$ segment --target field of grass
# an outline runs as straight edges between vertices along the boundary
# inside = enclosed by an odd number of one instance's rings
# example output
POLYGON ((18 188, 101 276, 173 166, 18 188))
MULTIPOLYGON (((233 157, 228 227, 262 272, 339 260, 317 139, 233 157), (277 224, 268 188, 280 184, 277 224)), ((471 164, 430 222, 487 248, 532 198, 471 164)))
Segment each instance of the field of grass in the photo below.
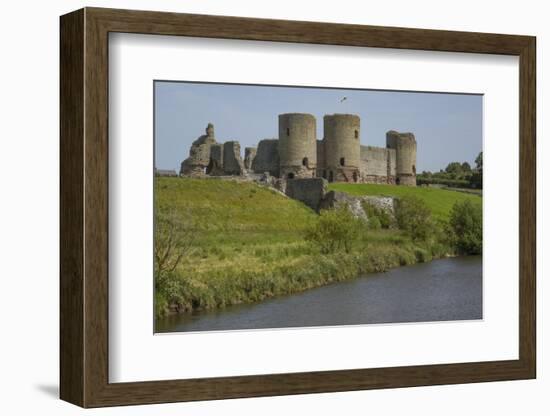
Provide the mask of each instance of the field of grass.
MULTIPOLYGON (((369 230, 361 234, 349 253, 320 254, 319 249, 304 239, 306 228, 317 222, 320 216, 301 203, 286 197, 273 190, 252 183, 217 179, 200 179, 160 177, 155 179, 155 194, 156 212, 171 211, 180 217, 192 219, 190 225, 194 229, 192 247, 174 270, 162 278, 157 277, 156 304, 158 316, 162 315, 175 305, 181 310, 222 307, 233 304, 258 301, 268 297, 301 291, 336 281, 353 278, 361 274, 414 263, 445 255, 449 248, 437 243, 415 243, 396 229, 369 230)), ((465 194, 452 193, 458 197, 473 197, 465 194)))
POLYGON ((434 218, 442 220, 448 220, 451 209, 454 204, 459 201, 468 200, 477 205, 482 205, 482 199, 480 196, 451 190, 427 187, 415 187, 369 184, 360 184, 332 183, 328 186, 330 190, 345 192, 352 195, 360 196, 364 195, 383 196, 401 197, 406 196, 416 196, 424 201, 432 211, 434 218))

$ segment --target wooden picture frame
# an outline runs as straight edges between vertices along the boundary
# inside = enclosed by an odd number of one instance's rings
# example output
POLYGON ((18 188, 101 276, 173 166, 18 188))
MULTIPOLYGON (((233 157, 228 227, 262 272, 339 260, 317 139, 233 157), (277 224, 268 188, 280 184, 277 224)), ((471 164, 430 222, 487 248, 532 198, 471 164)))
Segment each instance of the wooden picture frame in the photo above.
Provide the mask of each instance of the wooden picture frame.
POLYGON ((535 278, 536 252, 536 196, 535 109, 536 39, 529 36, 458 32, 216 16, 91 8, 86 8, 62 16, 60 20, 60 58, 61 74, 60 107, 61 173, 60 220, 60 395, 62 399, 83 407, 93 407, 343 391, 536 378, 535 278), (519 268, 519 360, 514 360, 297 373, 125 383, 109 383, 108 370, 108 118, 108 36, 110 32, 305 43, 509 55, 518 56, 520 69, 519 92, 520 147, 519 268))

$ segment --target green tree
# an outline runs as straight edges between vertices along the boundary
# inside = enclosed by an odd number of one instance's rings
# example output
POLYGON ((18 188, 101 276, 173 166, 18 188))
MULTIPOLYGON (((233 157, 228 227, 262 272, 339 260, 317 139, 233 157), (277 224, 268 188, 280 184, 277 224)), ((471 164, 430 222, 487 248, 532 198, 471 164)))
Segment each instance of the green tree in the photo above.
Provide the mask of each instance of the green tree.
POLYGON ((475 160, 476 168, 475 170, 472 174, 469 181, 470 181, 470 185, 475 188, 480 189, 482 188, 483 178, 483 152, 480 152, 475 160))
POLYGON ((471 172, 471 165, 467 162, 463 162, 461 166, 461 168, 462 172, 467 173, 471 172))
POLYGON ((445 169, 445 172, 451 174, 460 174, 463 172, 461 163, 459 162, 450 162, 445 169))
POLYGON ((356 240, 363 225, 362 221, 354 217, 346 205, 337 209, 322 210, 318 220, 305 230, 305 239, 311 242, 319 247, 321 253, 326 254, 338 251, 343 250, 347 253, 351 251, 353 243, 356 240))
POLYGON ((430 209, 423 200, 415 196, 405 196, 400 198, 396 202, 395 215, 398 227, 402 230, 414 240, 419 240, 424 241, 429 239, 434 232, 435 224, 432 218, 430 209))
POLYGON ((453 244, 462 254, 481 254, 483 237, 482 230, 482 210, 481 205, 475 205, 469 200, 465 200, 460 202, 455 203, 451 211, 450 219, 449 223, 453 234, 452 239, 453 244))
POLYGON ((477 170, 481 171, 483 166, 483 152, 480 152, 476 158, 475 160, 476 168, 477 170))

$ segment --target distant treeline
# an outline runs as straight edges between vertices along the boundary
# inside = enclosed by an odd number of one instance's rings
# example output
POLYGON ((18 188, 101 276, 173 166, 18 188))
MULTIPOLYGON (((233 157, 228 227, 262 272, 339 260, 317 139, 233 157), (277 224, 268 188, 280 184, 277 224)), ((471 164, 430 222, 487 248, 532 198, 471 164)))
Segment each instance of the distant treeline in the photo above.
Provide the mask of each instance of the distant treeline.
POLYGON ((445 169, 438 172, 423 171, 421 174, 417 175, 417 185, 440 185, 459 188, 465 188, 482 189, 483 152, 480 152, 475 161, 475 167, 473 167, 467 162, 450 162, 445 169))

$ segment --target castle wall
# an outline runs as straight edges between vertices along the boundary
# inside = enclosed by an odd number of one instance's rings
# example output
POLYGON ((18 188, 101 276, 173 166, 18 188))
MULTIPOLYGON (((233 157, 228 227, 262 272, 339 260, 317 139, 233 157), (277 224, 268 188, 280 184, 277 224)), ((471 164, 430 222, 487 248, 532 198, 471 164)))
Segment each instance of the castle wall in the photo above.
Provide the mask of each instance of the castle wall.
POLYGON ((376 147, 370 146, 361 146, 361 160, 366 164, 366 168, 365 173, 370 174, 368 175, 386 176, 388 175, 388 153, 387 149, 383 148, 376 147))
POLYGON ((291 179, 286 181, 286 189, 285 191, 286 195, 293 199, 300 201, 309 207, 316 211, 319 211, 321 202, 325 195, 327 190, 327 181, 321 178, 301 178, 297 179, 291 179))
POLYGON ((333 115, 325 115, 324 120, 324 127, 325 165, 328 172, 328 177, 329 181, 336 181, 357 182, 359 179, 360 157, 360 119, 358 116, 349 114, 335 114, 333 115))
POLYGON ((243 175, 244 165, 240 153, 240 146, 239 142, 235 141, 229 141, 224 143, 223 148, 223 170, 226 175, 243 175))
POLYGON ((215 176, 219 176, 224 174, 223 167, 223 144, 214 144, 210 146, 210 161, 207 168, 206 173, 215 176))
POLYGON ((252 170, 256 173, 260 173, 269 172, 270 175, 278 177, 279 175, 279 162, 278 139, 264 139, 259 142, 257 148, 256 155, 252 162, 252 170))
POLYGON ((245 154, 244 165, 245 169, 250 170, 252 169, 252 164, 258 150, 254 147, 246 147, 245 150, 245 154))
POLYGON ((368 183, 372 183, 391 184, 395 183, 396 151, 393 149, 383 148, 371 146, 361 146, 360 152, 361 156, 361 181, 368 183))
POLYGON ((322 140, 317 140, 316 144, 317 156, 317 171, 316 175, 317 177, 321 177, 325 179, 327 179, 327 174, 325 156, 325 150, 324 141, 322 140))
POLYGON ((316 122, 315 117, 310 114, 298 113, 279 114, 279 145, 280 177, 290 178, 309 177, 315 176, 317 160, 316 122))

